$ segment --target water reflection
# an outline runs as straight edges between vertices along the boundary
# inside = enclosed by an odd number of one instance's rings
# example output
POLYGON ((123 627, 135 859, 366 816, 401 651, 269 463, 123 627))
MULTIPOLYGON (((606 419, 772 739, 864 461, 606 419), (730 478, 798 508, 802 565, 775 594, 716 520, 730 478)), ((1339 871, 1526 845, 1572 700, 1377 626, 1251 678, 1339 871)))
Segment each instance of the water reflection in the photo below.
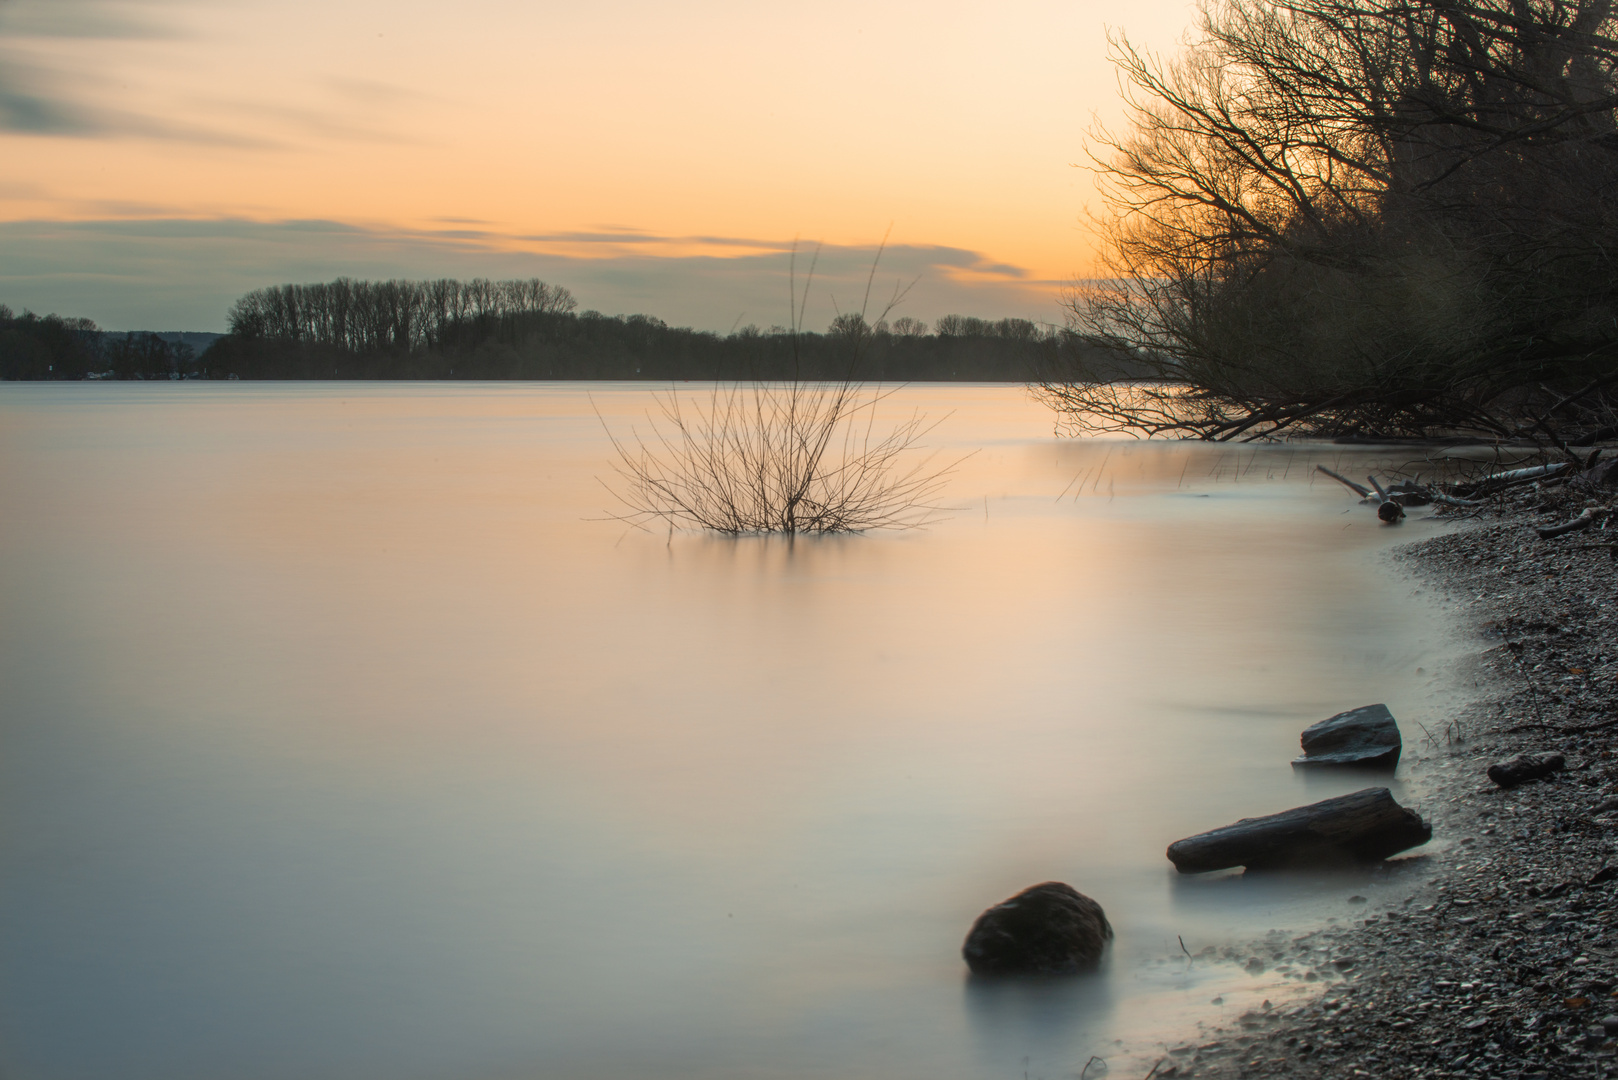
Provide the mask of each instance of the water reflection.
MULTIPOLYGON (((625 421, 647 406, 637 386, 106 386, 0 387, 0 1037, 0 1075, 88 1080, 348 1080, 360 1077, 1016 1077, 1026 1056, 1051 1075, 1077 1072, 1096 1047, 1140 1046, 1204 1015, 1231 972, 1181 964, 1178 944, 1224 941, 1321 916, 1349 884, 1181 879, 1162 856, 1178 837, 1365 785, 1290 769, 1302 728, 1377 693, 1404 723, 1441 729, 1449 654, 1439 615, 1374 560, 1392 542, 1431 530, 1418 513, 1395 535, 1310 470, 1316 458, 1353 473, 1337 451, 1053 441, 1047 413, 1014 388, 909 387, 894 407, 953 414, 934 434, 943 453, 980 449, 951 480, 955 516, 922 533, 785 541, 639 533, 602 519, 608 445, 590 403, 625 421), (961 985, 960 941, 979 911, 1035 882, 1063 879, 1101 902, 1119 933, 1105 974, 1064 984, 961 985)), ((1402 764, 1396 793, 1419 807, 1421 791, 1402 764)))
POLYGON ((964 981, 964 997, 978 1060, 1009 1075, 1012 1066, 1026 1064, 1032 1073, 1073 1072, 1072 1062, 1084 1063, 1090 1055, 1107 1051, 1102 1035, 1108 1030, 1116 1007, 1117 981, 1112 977, 1110 956, 1098 971, 1080 976, 1003 978, 968 975, 964 981))

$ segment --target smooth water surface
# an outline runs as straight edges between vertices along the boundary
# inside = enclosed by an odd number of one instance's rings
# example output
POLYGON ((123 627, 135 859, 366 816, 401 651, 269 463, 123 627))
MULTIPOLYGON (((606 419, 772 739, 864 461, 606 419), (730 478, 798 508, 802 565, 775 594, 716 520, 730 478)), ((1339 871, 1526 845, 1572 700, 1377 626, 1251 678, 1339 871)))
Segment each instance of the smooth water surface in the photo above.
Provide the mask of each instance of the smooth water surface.
POLYGON ((645 426, 645 385, 184 384, 0 385, 0 1075, 10 1080, 484 1080, 526 1078, 985 1078, 1074 1075, 1092 1054, 1147 1057, 1243 975, 1232 966, 1185 964, 1182 953, 1316 920, 1350 889, 1334 879, 1177 879, 1162 849, 1188 833, 1364 786, 1358 777, 1307 782, 1287 767, 1302 727, 1341 709, 1386 700, 1407 730, 1441 715, 1449 655, 1438 614, 1378 560, 1385 548, 1436 529, 1418 518, 1390 531, 1311 465, 1364 466, 1338 452, 1054 439, 1050 413, 1016 387, 909 386, 883 412, 945 417, 928 440, 956 469, 944 494, 953 515, 921 531, 790 542, 634 531, 615 521, 605 421, 620 435, 645 426), (957 950, 980 909, 1049 878, 1068 881, 1103 903, 1119 933, 1107 970, 1089 979, 981 984, 968 979, 957 950))

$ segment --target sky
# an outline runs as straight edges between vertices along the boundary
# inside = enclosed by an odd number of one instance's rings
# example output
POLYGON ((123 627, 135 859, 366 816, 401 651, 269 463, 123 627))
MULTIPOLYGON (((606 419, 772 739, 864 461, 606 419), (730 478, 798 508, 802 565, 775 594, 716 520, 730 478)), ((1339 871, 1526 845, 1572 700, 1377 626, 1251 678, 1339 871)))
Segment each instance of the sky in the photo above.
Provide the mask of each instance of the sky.
POLYGON ((646 313, 705 330, 788 322, 790 268, 802 279, 818 249, 805 323, 812 329, 863 303, 878 247, 887 236, 867 308, 930 320, 949 312, 1061 322, 1060 291, 1093 268, 1093 176, 1085 168, 1088 130, 1122 116, 1106 38, 1110 28, 1153 50, 1172 51, 1195 15, 1186 0, 821 1, 812 5, 650 0, 458 0, 0 0, 0 304, 90 318, 110 329, 224 330, 230 302, 254 287, 337 278, 537 277, 569 287, 587 310, 646 313))

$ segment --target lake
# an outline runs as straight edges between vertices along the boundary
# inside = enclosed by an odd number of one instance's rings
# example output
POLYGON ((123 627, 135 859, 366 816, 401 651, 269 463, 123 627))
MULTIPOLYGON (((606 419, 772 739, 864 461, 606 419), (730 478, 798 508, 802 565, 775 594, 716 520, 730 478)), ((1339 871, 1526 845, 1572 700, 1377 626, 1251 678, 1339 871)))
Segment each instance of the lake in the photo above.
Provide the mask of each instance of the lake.
MULTIPOLYGON (((1408 454, 1329 447, 1228 447, 1053 437, 1053 415, 1018 386, 903 387, 878 416, 939 418, 926 443, 955 468, 942 495, 950 513, 924 530, 791 541, 635 530, 616 520, 608 435, 644 431, 654 389, 643 384, 0 384, 0 1074, 10 1080, 399 1080, 1073 1077, 1096 1054, 1119 1076, 1195 1028, 1305 988, 1301 975, 1184 956, 1354 915, 1348 894, 1395 900, 1412 873, 1179 878, 1162 853, 1179 836, 1366 786, 1362 779, 1294 775, 1301 728, 1345 708, 1385 701, 1401 721, 1409 760, 1455 699, 1457 642, 1439 605, 1383 560, 1390 546, 1438 531, 1422 510, 1394 529, 1312 468, 1321 461, 1357 476, 1408 454), (978 912, 1029 885, 1065 880, 1102 903, 1119 935, 1103 972, 1075 980, 970 981, 958 949, 978 912)), ((1394 791, 1420 808, 1419 782, 1394 791)))

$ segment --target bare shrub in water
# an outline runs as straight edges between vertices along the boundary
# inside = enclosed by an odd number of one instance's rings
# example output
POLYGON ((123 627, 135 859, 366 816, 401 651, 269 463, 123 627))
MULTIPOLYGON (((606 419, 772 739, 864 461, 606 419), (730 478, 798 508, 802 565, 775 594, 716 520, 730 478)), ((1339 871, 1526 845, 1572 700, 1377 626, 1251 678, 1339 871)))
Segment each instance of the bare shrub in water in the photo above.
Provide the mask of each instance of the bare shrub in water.
MULTIPOLYGON (((612 490, 629 511, 620 518, 641 526, 656 520, 733 535, 752 533, 847 533, 882 528, 915 528, 933 519, 941 508, 934 501, 953 466, 939 467, 919 443, 934 424, 919 412, 890 427, 878 429, 876 411, 895 389, 867 386, 854 378, 861 352, 874 331, 864 317, 872 283, 868 280, 861 312, 840 314, 830 328, 849 348, 848 375, 835 382, 802 380, 717 384, 705 395, 683 396, 674 388, 658 398, 660 415, 652 417, 649 437, 634 433, 625 441, 609 433, 617 456, 612 465, 622 483, 612 490)), ((793 335, 800 331, 802 309, 795 283, 795 253, 791 278, 793 335)), ((899 288, 878 319, 879 324, 905 294, 899 288)), ((811 262, 804 298, 815 269, 811 262)))

